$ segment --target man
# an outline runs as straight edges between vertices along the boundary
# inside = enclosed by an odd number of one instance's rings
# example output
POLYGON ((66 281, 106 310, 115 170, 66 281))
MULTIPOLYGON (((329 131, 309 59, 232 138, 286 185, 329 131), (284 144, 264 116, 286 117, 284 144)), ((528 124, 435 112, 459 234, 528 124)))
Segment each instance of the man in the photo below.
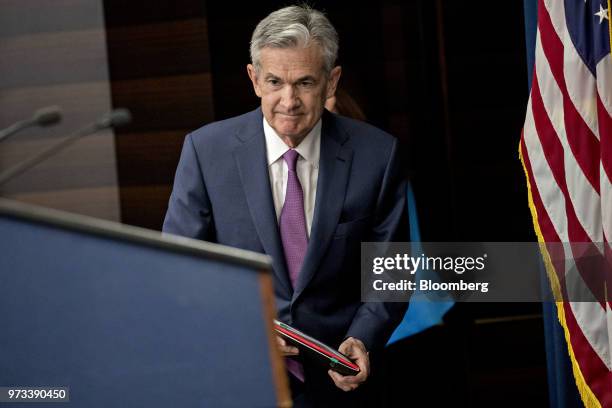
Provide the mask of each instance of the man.
POLYGON ((261 104, 260 108, 240 116, 205 126, 186 137, 164 225, 164 231, 268 254, 273 260, 276 304, 279 319, 340 350, 355 360, 362 372, 355 376, 345 376, 319 367, 279 339, 281 350, 298 361, 288 364, 296 405, 335 405, 356 399, 370 373, 369 351, 383 346, 405 311, 406 304, 364 303, 360 301, 360 241, 406 241, 405 183, 399 173, 396 140, 382 131, 364 123, 332 114, 324 109, 326 99, 333 98, 342 69, 335 65, 338 48, 337 32, 323 14, 306 6, 291 6, 272 13, 257 25, 251 40, 251 64, 247 65, 247 71, 261 104))

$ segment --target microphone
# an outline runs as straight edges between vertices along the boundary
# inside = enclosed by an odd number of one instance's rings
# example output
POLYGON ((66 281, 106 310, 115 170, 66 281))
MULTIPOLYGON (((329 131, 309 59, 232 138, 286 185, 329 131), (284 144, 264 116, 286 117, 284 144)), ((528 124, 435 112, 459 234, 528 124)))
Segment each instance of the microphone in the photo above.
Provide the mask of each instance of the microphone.
POLYGON ((0 186, 11 180, 31 168, 50 157, 54 155, 83 137, 108 128, 123 126, 131 122, 131 115, 128 109, 118 108, 102 116, 92 123, 80 129, 58 142, 43 150, 37 154, 10 168, 0 174, 0 186))
POLYGON ((124 108, 118 108, 102 116, 96 121, 96 125, 98 128, 98 130, 104 129, 110 127, 118 127, 126 125, 130 123, 132 119, 131 114, 129 110, 124 108))
POLYGON ((53 125, 61 121, 62 115, 60 106, 49 106, 36 110, 32 117, 25 120, 19 121, 0 131, 0 142, 1 142, 16 133, 26 128, 33 126, 46 126, 53 125))

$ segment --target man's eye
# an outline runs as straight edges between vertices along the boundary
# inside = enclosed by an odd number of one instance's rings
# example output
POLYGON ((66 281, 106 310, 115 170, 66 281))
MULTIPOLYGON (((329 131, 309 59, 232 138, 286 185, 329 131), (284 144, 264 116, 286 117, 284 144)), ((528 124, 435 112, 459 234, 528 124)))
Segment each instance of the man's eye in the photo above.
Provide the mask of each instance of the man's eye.
POLYGON ((313 86, 314 83, 311 81, 303 81, 299 84, 304 87, 309 87, 313 86))
POLYGON ((275 86, 281 83, 279 82, 281 81, 274 79, 268 79, 267 82, 271 85, 275 86))

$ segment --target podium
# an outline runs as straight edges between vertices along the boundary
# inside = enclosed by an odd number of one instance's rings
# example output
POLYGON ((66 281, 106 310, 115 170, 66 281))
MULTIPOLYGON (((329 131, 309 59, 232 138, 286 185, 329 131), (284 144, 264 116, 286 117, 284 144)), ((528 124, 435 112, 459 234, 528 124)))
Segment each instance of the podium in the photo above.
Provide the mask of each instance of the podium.
MULTIPOLYGON (((103 407, 270 407, 291 405, 287 379, 273 335, 272 322, 274 314, 270 259, 264 255, 81 216, 0 199, 0 387, 67 387, 70 403, 50 402, 44 406, 103 407)), ((22 407, 30 405, 18 402, 0 405, 22 407)))

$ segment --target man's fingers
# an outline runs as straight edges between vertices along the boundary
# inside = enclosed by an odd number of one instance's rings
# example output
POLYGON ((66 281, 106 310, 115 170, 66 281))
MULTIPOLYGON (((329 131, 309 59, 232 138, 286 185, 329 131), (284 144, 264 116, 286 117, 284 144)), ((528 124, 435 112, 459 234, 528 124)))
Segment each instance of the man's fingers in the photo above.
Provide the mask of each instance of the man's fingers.
POLYGON ((345 355, 350 357, 350 353, 349 346, 347 343, 342 343, 338 349, 339 352, 345 355))
POLYGON ((347 384, 345 384, 342 380, 342 376, 336 372, 332 370, 329 370, 328 373, 334 382, 337 387, 346 392, 351 391, 351 387, 347 384))
POLYGON ((328 372, 334 382, 339 386, 342 385, 346 385, 343 383, 345 383, 344 379, 345 377, 338 373, 330 369, 328 372))
POLYGON ((364 355, 368 356, 366 351, 364 346, 363 348, 363 343, 353 338, 349 338, 343 342, 340 346, 338 350, 343 354, 354 359, 364 355))
POLYGON ((336 372, 334 372, 339 380, 340 381, 345 384, 353 384, 358 385, 365 381, 367 377, 366 373, 360 372, 359 374, 352 376, 343 376, 340 374, 336 372))
POLYGON ((347 381, 352 382, 359 384, 360 384, 366 380, 369 374, 366 367, 366 369, 362 369, 357 375, 347 377, 347 381))
POLYGON ((356 365, 357 364, 359 366, 360 370, 359 374, 354 377, 359 377, 364 376, 363 380, 365 381, 369 374, 369 358, 368 356, 364 354, 360 354, 360 355, 353 357, 356 365))
POLYGON ((354 362, 358 365, 360 369, 360 373, 356 377, 360 379, 363 377, 363 382, 368 377, 369 373, 369 354, 363 345, 363 343, 358 340, 351 338, 349 338, 342 343, 339 348, 339 351, 346 355, 348 357, 354 360, 354 362))
POLYGON ((281 346, 280 348, 282 353, 286 356, 292 356, 299 355, 299 351, 296 347, 288 346, 281 346))
POLYGON ((299 355, 299 351, 297 347, 287 345, 287 342, 282 338, 278 336, 276 336, 278 346, 283 356, 294 356, 299 355))
POLYGON ((366 375, 360 372, 358 375, 352 376, 344 376, 333 370, 328 370, 330 371, 330 375, 335 382, 348 386, 357 386, 363 382, 364 382, 367 377, 366 375))
POLYGON ((347 377, 343 376, 336 372, 332 370, 328 370, 328 373, 334 382, 336 386, 342 390, 347 392, 356 389, 359 385, 359 383, 355 383, 346 381, 346 379, 351 377, 347 377))

